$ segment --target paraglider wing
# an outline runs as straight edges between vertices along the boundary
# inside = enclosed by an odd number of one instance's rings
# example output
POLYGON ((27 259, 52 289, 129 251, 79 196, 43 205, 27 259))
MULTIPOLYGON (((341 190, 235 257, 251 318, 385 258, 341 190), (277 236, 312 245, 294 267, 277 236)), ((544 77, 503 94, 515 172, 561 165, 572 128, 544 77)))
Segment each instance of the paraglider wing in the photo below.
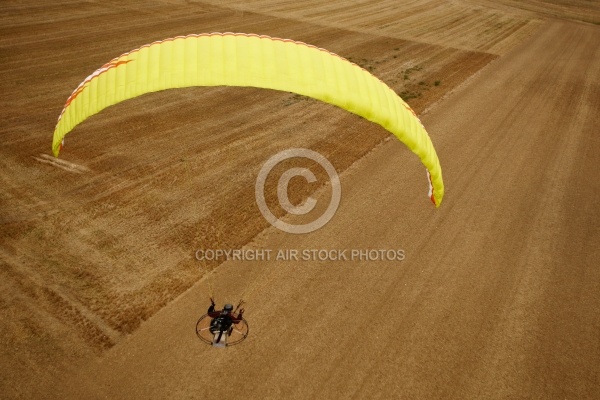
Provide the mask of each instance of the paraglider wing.
POLYGON ((65 135, 88 117, 111 105, 146 93, 173 88, 196 86, 248 86, 292 92, 314 98, 340 107, 380 125, 395 135, 415 153, 426 167, 430 185, 430 198, 438 208, 444 195, 444 189, 440 164, 428 134, 413 111, 397 94, 381 81, 362 68, 328 51, 300 42, 250 34, 228 33, 212 33, 177 37, 148 44, 112 60, 87 77, 72 93, 60 115, 54 133, 52 149, 55 156, 59 154, 65 135))

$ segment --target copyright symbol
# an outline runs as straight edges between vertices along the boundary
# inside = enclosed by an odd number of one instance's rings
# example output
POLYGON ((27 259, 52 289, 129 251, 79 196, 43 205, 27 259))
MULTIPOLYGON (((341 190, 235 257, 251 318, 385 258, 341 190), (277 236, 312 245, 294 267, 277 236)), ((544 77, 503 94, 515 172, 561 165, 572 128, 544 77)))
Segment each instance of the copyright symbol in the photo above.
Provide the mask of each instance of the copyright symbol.
MULTIPOLYGON (((341 197, 341 187, 339 177, 333 165, 322 155, 312 150, 301 148, 293 148, 279 152, 266 161, 258 174, 255 186, 255 195, 258 208, 267 221, 276 228, 289 233, 300 234, 312 232, 324 226, 333 216, 337 210, 341 197), (328 174, 332 189, 331 200, 325 212, 314 221, 306 224, 296 225, 285 222, 275 216, 266 204, 265 195, 265 182, 271 170, 279 163, 290 158, 306 158, 314 161, 320 165, 328 174)), ((277 196, 280 206, 287 212, 294 215, 304 215, 313 210, 317 202, 314 198, 310 197, 302 205, 294 206, 288 198, 288 188, 290 180, 298 175, 302 177, 310 184, 317 180, 314 174, 307 168, 290 168, 280 176, 277 186, 277 196)))

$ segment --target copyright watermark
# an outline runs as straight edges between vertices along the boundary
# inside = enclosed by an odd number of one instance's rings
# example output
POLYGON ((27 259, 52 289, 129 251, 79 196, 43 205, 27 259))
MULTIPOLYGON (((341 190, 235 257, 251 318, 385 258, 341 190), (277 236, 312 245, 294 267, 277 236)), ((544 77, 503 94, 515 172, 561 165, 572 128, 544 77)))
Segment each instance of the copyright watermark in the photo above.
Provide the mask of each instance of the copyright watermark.
MULTIPOLYGON (((341 197, 341 187, 339 177, 333 165, 322 155, 314 151, 303 148, 293 148, 279 152, 266 161, 258 174, 255 186, 255 195, 258 208, 267 221, 276 228, 289 233, 297 234, 310 233, 322 227, 329 222, 337 210, 341 197), (305 158, 315 161, 327 172, 332 189, 332 193, 329 205, 323 214, 315 220, 309 223, 295 225, 276 217, 266 204, 265 193, 265 185, 268 175, 275 166, 283 161, 292 158, 305 158)), ((306 168, 290 168, 280 176, 277 186, 277 196, 279 204, 287 213, 295 215, 306 215, 315 208, 317 201, 310 196, 302 205, 295 206, 289 200, 287 192, 290 181, 293 177, 301 176, 310 184, 317 180, 313 172, 306 168)))
POLYGON ((199 261, 273 261, 355 261, 404 261, 405 257, 405 253, 403 249, 277 249, 198 249, 195 254, 195 258, 199 261))

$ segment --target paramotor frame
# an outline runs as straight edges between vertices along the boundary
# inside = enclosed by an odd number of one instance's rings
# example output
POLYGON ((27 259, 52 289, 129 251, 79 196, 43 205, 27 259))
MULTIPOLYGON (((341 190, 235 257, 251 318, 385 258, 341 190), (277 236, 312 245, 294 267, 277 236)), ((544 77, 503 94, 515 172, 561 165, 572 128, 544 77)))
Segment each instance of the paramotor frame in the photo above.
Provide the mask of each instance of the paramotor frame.
POLYGON ((223 326, 218 323, 218 317, 214 319, 207 314, 200 317, 196 325, 196 333, 199 339, 205 343, 211 345, 218 347, 232 346, 240 343, 248 337, 249 330, 249 326, 246 320, 243 317, 240 322, 231 324, 229 327, 223 326), (213 321, 217 321, 216 325, 213 321))

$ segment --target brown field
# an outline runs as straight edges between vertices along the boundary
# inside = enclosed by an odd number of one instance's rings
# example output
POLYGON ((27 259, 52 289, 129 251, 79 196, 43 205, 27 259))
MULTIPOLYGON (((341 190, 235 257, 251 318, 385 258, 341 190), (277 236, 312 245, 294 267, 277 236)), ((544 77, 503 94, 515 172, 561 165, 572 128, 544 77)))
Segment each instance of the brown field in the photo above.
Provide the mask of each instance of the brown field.
MULTIPOLYGON (((600 210, 598 206, 600 149, 597 128, 600 123, 600 6, 591 1, 439 1, 292 1, 280 0, 210 1, 13 1, 0 6, 0 80, 2 99, 0 197, 0 393, 6 398, 209 398, 224 395, 267 398, 594 398, 600 390, 600 210), (78 126, 68 137, 59 161, 49 157, 52 131, 67 96, 88 74, 117 55, 154 40, 184 34, 217 31, 249 32, 291 38, 326 48, 368 69, 409 102, 429 131, 443 166, 447 195, 438 211, 427 202, 424 174, 417 158, 382 128, 338 108, 293 94, 250 88, 187 88, 142 96, 107 109, 78 126), (331 223, 308 235, 289 235, 271 228, 256 208, 253 185, 261 165, 279 150, 305 146, 328 157, 342 177, 342 203, 331 223), (401 262, 198 262, 193 255, 200 248, 243 248, 261 249, 404 249, 407 258, 401 262), (242 344, 220 352, 201 343, 194 334, 195 321, 205 310, 210 284, 220 302, 245 297, 252 335, 242 344)), ((329 196, 322 170, 315 185, 292 180, 290 200, 300 202, 312 193, 323 205, 329 196)), ((275 180, 267 182, 268 203, 276 206, 275 180)))

